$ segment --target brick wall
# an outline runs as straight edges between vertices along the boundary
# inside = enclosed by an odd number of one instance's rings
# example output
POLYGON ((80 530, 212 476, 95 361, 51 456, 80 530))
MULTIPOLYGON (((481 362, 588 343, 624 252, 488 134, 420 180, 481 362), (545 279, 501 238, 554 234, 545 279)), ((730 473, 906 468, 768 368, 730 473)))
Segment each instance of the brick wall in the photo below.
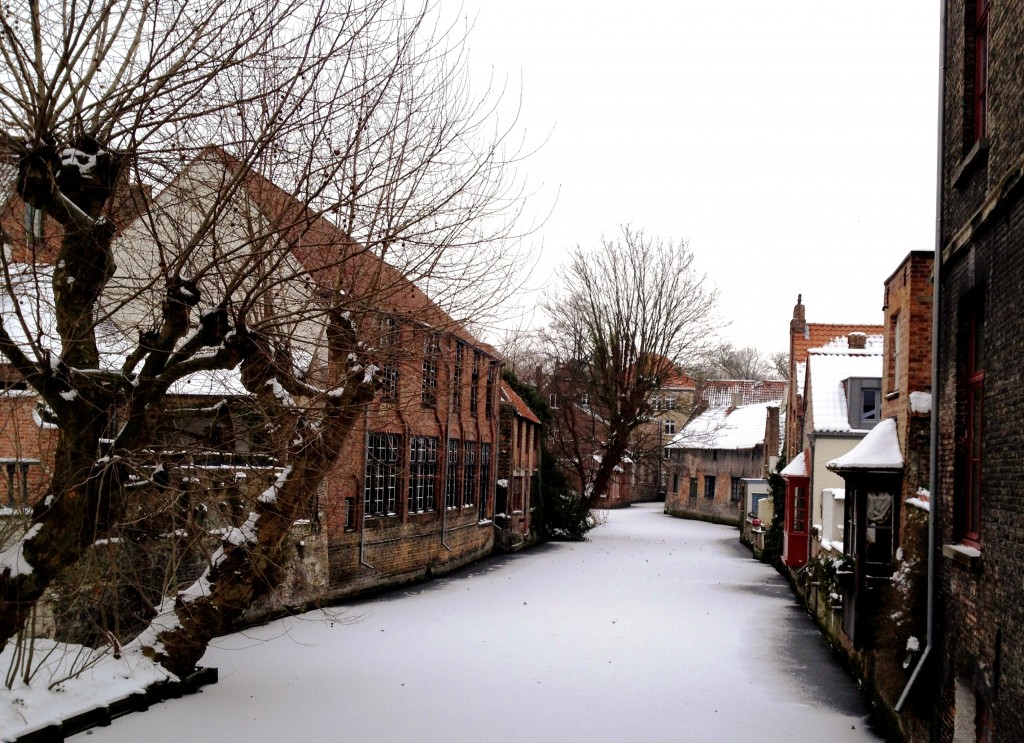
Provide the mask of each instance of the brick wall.
POLYGON ((666 497, 665 512, 675 516, 707 519, 719 522, 739 525, 742 517, 742 497, 746 490, 741 490, 741 498, 738 503, 731 500, 732 479, 761 477, 764 447, 759 445, 753 449, 735 450, 680 450, 681 458, 666 461, 666 471, 668 475, 668 491, 666 497), (715 477, 714 498, 706 498, 706 477, 715 477), (690 479, 697 477, 697 489, 696 498, 690 498, 690 479), (678 474, 678 490, 673 490, 673 481, 678 474))
POLYGON ((939 560, 938 629, 941 698, 933 722, 933 740, 949 741, 970 712, 970 704, 956 710, 958 685, 972 691, 979 708, 987 706, 997 742, 1024 739, 1024 560, 1019 546, 1024 543, 1021 501, 1024 400, 1021 390, 1024 349, 1024 208, 1021 201, 1021 158, 1024 153, 1023 80, 1024 14, 1018 4, 992 3, 989 21, 989 149, 975 147, 971 125, 973 43, 970 29, 975 3, 953 0, 947 9, 942 228, 943 261, 940 270, 939 386, 935 393, 939 423, 939 479, 933 496, 942 550, 939 560), (985 363, 984 368, 980 557, 966 556, 955 548, 962 537, 956 505, 964 489, 964 445, 966 385, 965 320, 980 301, 984 304, 985 363))
POLYGON ((0 486, 0 506, 29 506, 36 502, 43 493, 49 481, 50 469, 57 431, 42 424, 34 414, 37 397, 16 391, 9 391, 0 396, 0 476, 4 481, 0 486), (19 463, 28 463, 28 468, 24 472, 28 477, 23 487, 20 481, 22 471, 19 463), (14 473, 12 482, 8 470, 13 467, 14 473))

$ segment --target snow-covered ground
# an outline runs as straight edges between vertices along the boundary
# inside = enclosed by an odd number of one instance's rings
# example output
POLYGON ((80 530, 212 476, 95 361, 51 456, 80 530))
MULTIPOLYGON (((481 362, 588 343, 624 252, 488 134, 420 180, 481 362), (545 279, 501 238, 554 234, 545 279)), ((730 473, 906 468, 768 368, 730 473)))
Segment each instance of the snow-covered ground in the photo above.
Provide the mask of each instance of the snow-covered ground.
POLYGON ((867 709, 851 680, 830 657, 824 643, 779 576, 739 547, 735 528, 674 519, 653 504, 613 512, 588 543, 548 545, 510 558, 499 558, 409 590, 277 622, 219 640, 203 661, 220 669, 220 682, 193 696, 173 700, 71 739, 82 743, 188 741, 415 741, 878 741, 866 724, 867 709))

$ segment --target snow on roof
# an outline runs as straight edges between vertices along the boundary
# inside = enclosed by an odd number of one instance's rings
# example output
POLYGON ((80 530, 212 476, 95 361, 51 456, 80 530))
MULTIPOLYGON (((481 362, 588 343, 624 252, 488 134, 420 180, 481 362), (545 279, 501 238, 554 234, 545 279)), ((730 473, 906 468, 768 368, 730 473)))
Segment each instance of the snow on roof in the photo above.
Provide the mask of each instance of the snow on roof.
POLYGON ((861 336, 865 337, 865 348, 850 348, 849 343, 849 336, 838 336, 820 347, 809 349, 808 354, 830 354, 834 353, 856 355, 882 355, 884 335, 880 334, 868 334, 861 332, 856 332, 849 335, 861 336))
POLYGON ((827 468, 834 471, 891 469, 895 470, 902 469, 904 463, 900 448, 895 419, 886 419, 881 421, 852 449, 842 456, 827 463, 827 468))
POLYGON ((850 424, 847 397, 844 380, 851 378, 880 378, 882 373, 882 357, 879 345, 878 351, 867 355, 860 349, 848 350, 838 348, 810 351, 808 358, 808 377, 810 381, 810 416, 814 432, 849 432, 855 430, 850 424))
POLYGON ((712 408, 701 414, 688 423, 680 433, 676 435, 668 446, 672 448, 699 449, 751 449, 764 442, 765 425, 768 403, 762 403, 731 408, 712 408))
POLYGON ((783 477, 807 477, 807 473, 806 460, 804 452, 800 452, 779 474, 783 477))
POLYGON ((741 397, 740 404, 747 405, 779 401, 783 399, 786 382, 779 380, 756 381, 752 380, 709 380, 702 386, 700 394, 702 401, 706 403, 709 408, 719 407, 724 408, 733 404, 733 396, 738 393, 741 397))

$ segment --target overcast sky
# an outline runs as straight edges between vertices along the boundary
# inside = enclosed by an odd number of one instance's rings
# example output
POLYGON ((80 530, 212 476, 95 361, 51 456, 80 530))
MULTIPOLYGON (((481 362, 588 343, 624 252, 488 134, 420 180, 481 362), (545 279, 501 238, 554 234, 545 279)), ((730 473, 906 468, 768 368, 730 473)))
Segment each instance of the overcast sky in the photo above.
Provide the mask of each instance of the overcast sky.
MULTIPOLYGON (((933 250, 934 224, 939 1, 851 2, 737 0, 727 3, 686 0, 606 3, 576 0, 465 0, 461 12, 475 21, 468 47, 474 74, 493 72, 522 98, 520 123, 529 142, 548 141, 522 165, 540 208, 558 200, 542 231, 531 242, 544 246, 532 283, 542 285, 574 244, 591 245, 626 221, 655 235, 688 240, 702 268, 720 289, 726 339, 770 351, 787 348, 788 321, 798 293, 803 295, 810 322, 881 322, 882 283, 910 250, 933 250)), ((454 8, 461 0, 441 0, 454 8)))

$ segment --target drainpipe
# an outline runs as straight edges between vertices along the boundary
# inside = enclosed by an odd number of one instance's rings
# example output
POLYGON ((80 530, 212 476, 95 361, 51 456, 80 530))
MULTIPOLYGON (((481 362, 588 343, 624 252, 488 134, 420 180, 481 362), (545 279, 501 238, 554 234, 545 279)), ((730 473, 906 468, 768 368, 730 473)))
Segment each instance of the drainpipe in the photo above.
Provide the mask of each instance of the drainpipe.
POLYGON ((937 511, 936 494, 938 479, 939 365, 940 287, 942 256, 943 224, 942 219, 944 180, 945 88, 947 3, 942 1, 940 17, 940 47, 937 164, 935 254, 933 269, 932 358, 932 399, 929 450, 929 481, 930 489, 928 525, 926 645, 894 709, 898 714, 902 711, 913 688, 922 670, 926 665, 934 648, 934 613, 936 587, 937 511))

